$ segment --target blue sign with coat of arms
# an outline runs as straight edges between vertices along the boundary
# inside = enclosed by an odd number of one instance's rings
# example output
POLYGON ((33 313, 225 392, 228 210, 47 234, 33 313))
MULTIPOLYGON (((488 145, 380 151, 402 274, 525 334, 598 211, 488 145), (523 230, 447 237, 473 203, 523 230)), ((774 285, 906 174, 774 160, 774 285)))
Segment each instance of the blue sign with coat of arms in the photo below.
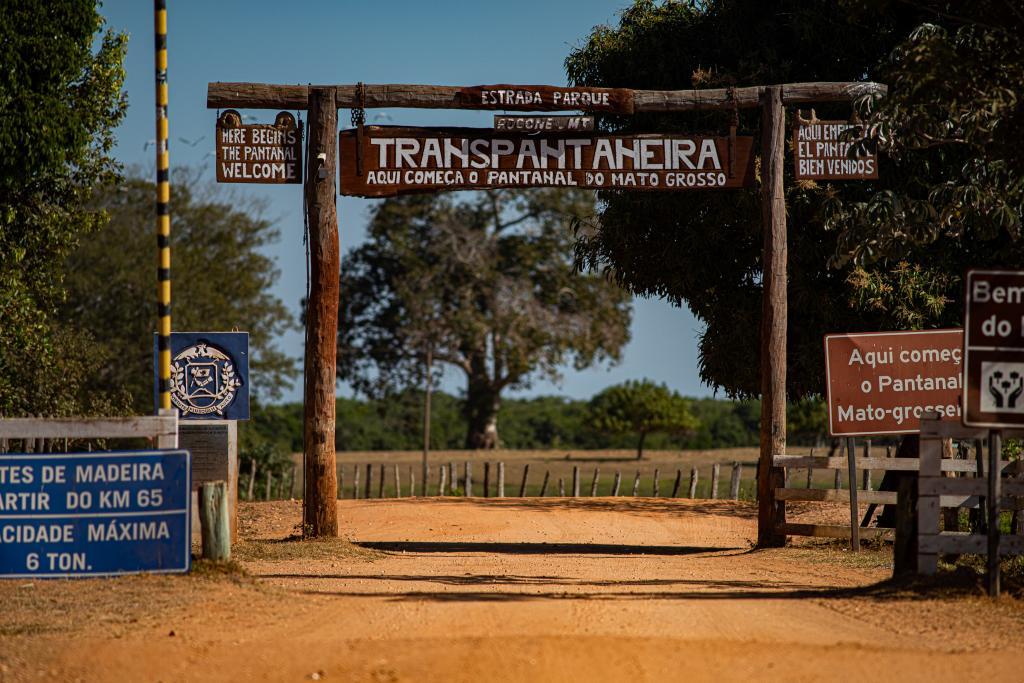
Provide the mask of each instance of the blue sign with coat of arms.
MULTIPOLYGON (((248 333, 242 332, 172 332, 170 340, 171 356, 171 405, 178 410, 181 419, 202 419, 247 420, 249 416, 249 402, 248 333)), ((156 370, 156 344, 154 340, 154 367, 156 370)))

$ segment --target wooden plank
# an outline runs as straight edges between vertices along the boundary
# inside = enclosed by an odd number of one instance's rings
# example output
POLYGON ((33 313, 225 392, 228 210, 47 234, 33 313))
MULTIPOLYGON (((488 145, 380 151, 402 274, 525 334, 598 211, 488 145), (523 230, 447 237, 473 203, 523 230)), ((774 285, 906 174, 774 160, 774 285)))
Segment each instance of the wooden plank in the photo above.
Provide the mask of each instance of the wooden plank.
POLYGON ((61 438, 84 439, 115 438, 154 438, 176 436, 178 420, 176 415, 162 415, 160 416, 141 416, 110 418, 14 418, 0 419, 0 438, 9 439, 38 438, 61 438))
POLYGON ((735 139, 734 154, 730 156, 729 138, 682 134, 651 134, 616 136, 558 132, 527 136, 477 128, 415 128, 392 126, 365 126, 361 146, 356 130, 345 130, 340 135, 340 190, 343 195, 371 197, 391 196, 407 193, 506 187, 542 187, 619 188, 646 191, 710 190, 754 185, 753 136, 740 136, 735 139), (363 173, 357 167, 357 155, 362 149, 363 173))
MULTIPOLYGON (((835 457, 775 455, 772 462, 778 467, 828 469, 847 469, 848 465, 847 459, 843 457, 835 457)), ((865 458, 861 457, 856 460, 856 468, 861 469, 903 471, 918 471, 921 461, 917 458, 883 458, 879 457, 865 458)), ((975 462, 956 459, 946 459, 941 461, 941 472, 977 472, 977 466, 975 462)), ((1008 462, 1003 460, 1004 466, 1008 462)))
MULTIPOLYGON (((787 535, 825 538, 850 539, 850 527, 845 525, 808 524, 799 523, 783 523, 778 526, 777 533, 787 535)), ((861 538, 881 538, 890 539, 893 535, 893 529, 876 527, 860 527, 859 531, 861 538)))
MULTIPOLYGON (((985 535, 956 532, 945 532, 937 535, 922 536, 918 543, 922 552, 941 554, 976 554, 983 555, 988 552, 988 539, 985 535)), ((1000 539, 999 548, 999 555, 1024 555, 1024 536, 1003 535, 1000 539)))
MULTIPOLYGON (((774 491, 777 500, 848 503, 850 499, 850 491, 846 489, 831 489, 779 488, 774 491)), ((894 505, 897 501, 896 492, 884 491, 858 491, 859 502, 889 505, 894 505)))
MULTIPOLYGON (((335 90, 337 107, 395 108, 482 109, 491 108, 461 100, 460 94, 465 88, 450 86, 401 84, 365 84, 361 98, 356 84, 307 86, 236 82, 209 82, 206 108, 281 109, 306 109, 309 88, 330 88, 335 90)), ((728 89, 674 90, 665 91, 632 90, 634 112, 681 111, 696 111, 720 109, 758 107, 766 85, 728 89)), ((788 106, 828 102, 850 102, 863 95, 874 93, 883 95, 888 91, 885 85, 869 82, 822 82, 818 83, 793 83, 779 86, 783 104, 788 106)))

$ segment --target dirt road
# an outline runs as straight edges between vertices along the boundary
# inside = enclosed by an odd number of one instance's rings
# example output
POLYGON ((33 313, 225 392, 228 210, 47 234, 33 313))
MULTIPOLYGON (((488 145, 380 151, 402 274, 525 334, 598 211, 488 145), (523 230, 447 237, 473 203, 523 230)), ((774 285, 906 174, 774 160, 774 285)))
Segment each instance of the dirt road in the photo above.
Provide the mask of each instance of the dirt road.
POLYGON ((1024 609, 1019 601, 948 596, 939 598, 873 586, 888 577, 887 552, 869 551, 855 556, 834 546, 750 551, 756 524, 750 504, 717 501, 542 499, 340 501, 341 526, 356 544, 286 541, 301 517, 297 502, 244 505, 240 560, 246 575, 218 575, 206 569, 191 577, 139 577, 117 581, 0 583, 0 680, 169 681, 256 681, 807 680, 1020 680, 1024 609))

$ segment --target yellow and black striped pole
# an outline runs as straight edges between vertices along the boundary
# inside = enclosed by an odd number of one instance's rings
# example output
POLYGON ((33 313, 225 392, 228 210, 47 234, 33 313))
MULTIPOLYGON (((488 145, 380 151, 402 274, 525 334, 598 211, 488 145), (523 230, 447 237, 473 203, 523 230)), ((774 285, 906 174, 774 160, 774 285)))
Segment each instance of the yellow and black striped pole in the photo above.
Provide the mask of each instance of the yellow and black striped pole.
POLYGON ((159 252, 158 275, 158 336, 157 340, 158 356, 158 377, 159 409, 171 409, 170 386, 171 284, 170 275, 170 239, 168 125, 167 46, 166 0, 154 0, 155 26, 156 126, 156 153, 157 187, 156 211, 157 219, 157 241, 159 252))

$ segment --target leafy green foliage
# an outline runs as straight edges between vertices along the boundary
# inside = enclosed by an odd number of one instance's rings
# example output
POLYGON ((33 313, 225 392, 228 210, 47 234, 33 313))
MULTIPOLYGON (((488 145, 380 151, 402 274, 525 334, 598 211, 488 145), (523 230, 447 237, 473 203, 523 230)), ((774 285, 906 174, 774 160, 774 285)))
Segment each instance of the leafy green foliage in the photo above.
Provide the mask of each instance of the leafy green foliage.
POLYGON ((694 430, 698 423, 690 411, 686 400, 677 393, 669 391, 665 385, 658 385, 648 380, 627 382, 607 388, 593 397, 589 406, 589 423, 595 430, 616 434, 634 434, 638 437, 637 458, 642 458, 645 438, 651 432, 681 433, 694 430))
POLYGON ((466 376, 467 448, 492 448, 498 445, 497 418, 503 389, 528 387, 533 377, 557 378, 560 365, 569 361, 578 370, 604 360, 616 361, 627 339, 630 314, 629 295, 601 277, 573 271, 571 221, 593 214, 593 197, 590 193, 562 190, 497 190, 464 195, 459 199, 443 194, 391 198, 376 206, 371 218, 368 241, 345 257, 342 267, 338 349, 338 375, 369 395, 381 396, 425 382, 427 359, 459 368, 466 376))
POLYGON ((102 32, 103 22, 92 0, 26 0, 6 4, 0 17, 0 160, 0 415, 100 412, 116 408, 121 400, 87 384, 89 366, 104 354, 85 333, 58 326, 54 314, 64 295, 63 259, 82 238, 98 229, 105 221, 104 213, 89 204, 95 189, 116 179, 117 167, 110 155, 114 129, 125 114, 125 101, 122 91, 126 36, 106 31, 94 51, 94 38, 102 32))
MULTIPOLYGON (((986 0, 968 3, 922 0, 915 4, 928 11, 929 19, 892 50, 879 75, 891 86, 888 96, 880 100, 864 99, 859 104, 867 126, 867 144, 876 144, 895 162, 889 179, 876 193, 858 197, 833 197, 826 203, 827 225, 838 233, 838 262, 854 262, 863 266, 903 261, 915 263, 916 276, 931 299, 922 308, 933 308, 922 319, 959 323, 962 299, 959 275, 968 267, 1019 265, 1024 255, 1020 237, 1024 198, 1024 157, 1019 146, 1024 126, 1024 41, 1024 14, 1018 1, 986 0)), ((870 292, 888 286, 897 292, 909 271, 902 267, 887 278, 865 278, 859 283, 870 292)), ((872 9, 878 2, 861 0, 853 4, 872 9)), ((896 300, 894 307, 900 317, 909 317, 896 300)))
MULTIPOLYGON (((174 173, 172 184, 172 224, 173 326, 179 330, 241 330, 250 332, 250 374, 257 399, 276 398, 284 384, 297 374, 293 360, 275 347, 275 337, 295 325, 283 302, 268 292, 279 274, 272 260, 262 252, 279 237, 273 224, 261 216, 259 204, 235 202, 230 195, 198 180, 194 171, 183 169, 174 173)), ((155 189, 151 182, 134 174, 96 199, 110 217, 109 223, 72 252, 66 262, 68 296, 60 311, 61 320, 89 331, 113 360, 95 365, 92 385, 127 390, 134 410, 144 414, 153 411, 153 353, 156 318, 155 233, 144 227, 154 225, 152 206, 155 189)))
MULTIPOLYGON (((858 81, 877 76, 875 66, 927 15, 909 3, 879 1, 876 7, 837 6, 832 0, 716 0, 660 3, 639 0, 623 12, 617 26, 599 26, 565 61, 570 82, 581 85, 654 89, 685 89, 812 81, 858 81)), ((760 395, 760 349, 762 234, 758 189, 652 193, 605 190, 599 194, 604 207, 599 224, 580 229, 577 256, 583 266, 601 269, 635 294, 662 297, 677 305, 686 304, 705 324, 699 343, 701 378, 710 385, 723 388, 728 396, 750 397, 760 395)), ((829 198, 857 199, 872 195, 876 188, 871 182, 846 182, 836 186, 794 182, 787 163, 786 197, 789 238, 789 324, 787 388, 791 398, 819 395, 824 391, 823 333, 893 328, 901 323, 888 309, 861 305, 849 268, 829 268, 838 246, 837 233, 824 231, 822 204, 829 198)), ((730 112, 644 113, 632 117, 600 116, 600 127, 609 132, 727 132, 730 112)), ((739 134, 759 135, 760 118, 757 110, 740 110, 739 134)), ((836 104, 817 107, 819 118, 849 118, 851 107, 836 104)), ((894 180, 902 175, 883 157, 880 175, 894 180)), ((888 264, 875 264, 869 270, 886 274, 888 264)))

